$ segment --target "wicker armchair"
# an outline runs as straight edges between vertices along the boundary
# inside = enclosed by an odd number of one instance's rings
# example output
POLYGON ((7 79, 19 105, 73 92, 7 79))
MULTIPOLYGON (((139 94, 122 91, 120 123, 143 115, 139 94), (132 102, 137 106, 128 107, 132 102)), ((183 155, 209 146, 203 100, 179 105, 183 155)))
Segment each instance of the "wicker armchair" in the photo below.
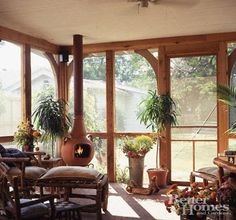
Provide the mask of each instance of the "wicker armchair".
POLYGON ((25 191, 33 190, 35 183, 41 175, 45 174, 47 171, 45 168, 41 167, 41 156, 46 154, 43 152, 24 152, 24 154, 22 154, 26 157, 0 157, 0 162, 2 162, 10 166, 10 169, 6 172, 8 172, 8 179, 10 182, 11 178, 9 177, 17 176, 20 178, 20 182, 21 188, 25 188, 25 191))
POLYGON ((1 187, 2 188, 1 195, 1 200, 3 201, 8 219, 14 219, 18 220, 29 219, 51 219, 51 220, 55 219, 55 214, 54 197, 50 196, 45 196, 38 198, 26 197, 24 192, 20 186, 20 180, 19 176, 12 176, 8 174, 10 169, 5 163, 0 163, 1 187), (50 204, 50 206, 43 203, 46 202, 50 204))

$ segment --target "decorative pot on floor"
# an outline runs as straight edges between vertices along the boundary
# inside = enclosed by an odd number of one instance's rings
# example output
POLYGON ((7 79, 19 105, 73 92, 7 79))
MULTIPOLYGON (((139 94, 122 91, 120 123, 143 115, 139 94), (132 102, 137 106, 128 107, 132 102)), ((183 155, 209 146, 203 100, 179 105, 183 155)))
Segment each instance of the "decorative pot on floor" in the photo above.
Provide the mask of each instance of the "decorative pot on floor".
POLYGON ((167 181, 168 170, 164 168, 151 168, 147 170, 148 175, 150 184, 152 179, 155 175, 156 177, 156 185, 161 188, 162 188, 166 187, 167 181))
POLYGON ((137 186, 142 187, 143 183, 143 178, 144 162, 144 157, 140 158, 133 158, 129 157, 129 168, 130 180, 134 182, 137 186))
POLYGON ((130 181, 133 181, 133 184, 136 186, 142 187, 143 181, 144 160, 146 153, 150 151, 152 149, 153 143, 153 139, 150 137, 143 135, 139 135, 134 138, 132 137, 125 137, 122 144, 123 149, 122 149, 124 154, 128 157, 129 161, 129 167, 130 181))

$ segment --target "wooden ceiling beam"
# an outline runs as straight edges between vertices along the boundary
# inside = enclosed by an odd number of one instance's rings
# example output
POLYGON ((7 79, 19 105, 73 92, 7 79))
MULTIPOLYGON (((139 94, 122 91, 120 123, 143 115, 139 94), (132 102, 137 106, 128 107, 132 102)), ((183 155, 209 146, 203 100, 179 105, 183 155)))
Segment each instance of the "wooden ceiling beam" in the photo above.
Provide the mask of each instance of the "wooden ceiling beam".
MULTIPOLYGON (((207 34, 186 36, 170 37, 158 38, 139 40, 125 41, 104 43, 90 44, 85 44, 83 50, 85 54, 97 53, 101 52, 110 51, 121 51, 136 50, 157 48, 161 46, 187 45, 198 43, 223 42, 236 42, 236 32, 229 32, 227 33, 223 33, 207 34)), ((27 44, 34 48, 47 52, 55 54, 59 54, 61 46, 67 48, 70 54, 73 54, 73 49, 72 45, 66 46, 53 44, 43 39, 38 38, 16 31, 10 29, 5 27, 0 26, 0 39, 5 40, 11 41, 16 43, 27 44)))
MULTIPOLYGON (((113 42, 107 43, 89 44, 85 44, 84 47, 84 53, 95 53, 109 51, 111 50, 116 51, 124 51, 131 50, 146 49, 159 48, 157 47, 161 46, 182 45, 187 44, 201 43, 218 42, 231 42, 236 41, 236 32, 231 32, 227 33, 207 34, 199 35, 185 36, 173 37, 159 38, 151 39, 139 40, 127 41, 113 42)), ((72 53, 72 47, 69 47, 70 52, 72 53)))
POLYGON ((199 43, 184 45, 183 44, 179 45, 174 45, 166 46, 166 53, 168 57, 174 57, 191 56, 199 56, 208 55, 217 54, 217 53, 219 49, 219 44, 216 42, 207 42, 209 43, 203 42, 205 43, 199 43))
POLYGON ((43 51, 48 52, 55 54, 58 54, 59 52, 60 47, 47 41, 46 40, 30 36, 31 35, 23 34, 23 33, 0 26, 0 39, 10 41, 16 43, 25 44, 29 45, 33 48, 38 49, 43 51))

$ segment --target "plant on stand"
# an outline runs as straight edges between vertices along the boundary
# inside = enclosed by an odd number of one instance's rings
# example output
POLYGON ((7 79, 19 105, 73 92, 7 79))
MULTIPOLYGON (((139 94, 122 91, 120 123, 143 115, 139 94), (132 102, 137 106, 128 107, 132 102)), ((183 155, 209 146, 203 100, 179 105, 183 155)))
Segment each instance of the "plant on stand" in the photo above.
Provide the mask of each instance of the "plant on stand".
POLYGON ((153 132, 157 133, 157 158, 156 156, 157 163, 156 168, 148 169, 149 182, 154 174, 157 176, 156 181, 158 187, 162 187, 166 185, 166 181, 168 170, 163 168, 159 166, 159 157, 160 137, 161 133, 165 130, 167 126, 173 126, 177 124, 176 110, 175 112, 176 105, 172 98, 168 95, 157 95, 158 92, 150 90, 148 93, 148 97, 141 102, 139 106, 140 108, 138 116, 140 123, 143 123, 147 128, 151 128, 153 132))
POLYGON ((134 138, 126 137, 124 138, 123 149, 122 149, 124 154, 128 157, 129 161, 129 166, 130 180, 133 181, 134 185, 136 185, 142 187, 143 181, 144 160, 145 155, 152 149, 153 143, 153 139, 149 137, 144 135, 139 135, 141 136, 137 136, 134 138))
POLYGON ((57 138, 63 138, 68 132, 68 130, 71 124, 69 116, 66 113, 66 102, 62 99, 54 100, 51 95, 46 97, 44 97, 39 100, 38 105, 33 113, 34 122, 36 123, 37 128, 38 128, 45 132, 42 135, 42 141, 45 143, 51 141, 51 156, 54 156, 54 142, 55 144, 57 138))

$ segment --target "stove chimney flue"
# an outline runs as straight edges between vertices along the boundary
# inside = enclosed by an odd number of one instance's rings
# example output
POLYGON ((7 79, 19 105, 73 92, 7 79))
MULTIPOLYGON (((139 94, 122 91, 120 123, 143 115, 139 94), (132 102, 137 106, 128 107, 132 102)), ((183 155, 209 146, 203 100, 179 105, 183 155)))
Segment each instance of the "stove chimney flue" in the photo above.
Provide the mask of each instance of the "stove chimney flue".
POLYGON ((79 115, 83 115, 83 45, 82 36, 80 35, 74 35, 73 38, 73 42, 74 66, 74 103, 78 105, 75 105, 74 107, 74 113, 75 117, 79 115))
POLYGON ((73 127, 71 131, 71 139, 68 139, 62 147, 61 154, 64 161, 67 165, 78 165, 85 166, 89 164, 92 159, 94 155, 94 149, 93 144, 87 136, 84 123, 83 104, 83 46, 82 35, 73 35, 73 53, 74 57, 73 61, 74 67, 74 122, 73 127), (84 149, 85 154, 81 156, 77 153, 78 149, 82 149, 81 147, 85 147, 90 149, 84 149))

